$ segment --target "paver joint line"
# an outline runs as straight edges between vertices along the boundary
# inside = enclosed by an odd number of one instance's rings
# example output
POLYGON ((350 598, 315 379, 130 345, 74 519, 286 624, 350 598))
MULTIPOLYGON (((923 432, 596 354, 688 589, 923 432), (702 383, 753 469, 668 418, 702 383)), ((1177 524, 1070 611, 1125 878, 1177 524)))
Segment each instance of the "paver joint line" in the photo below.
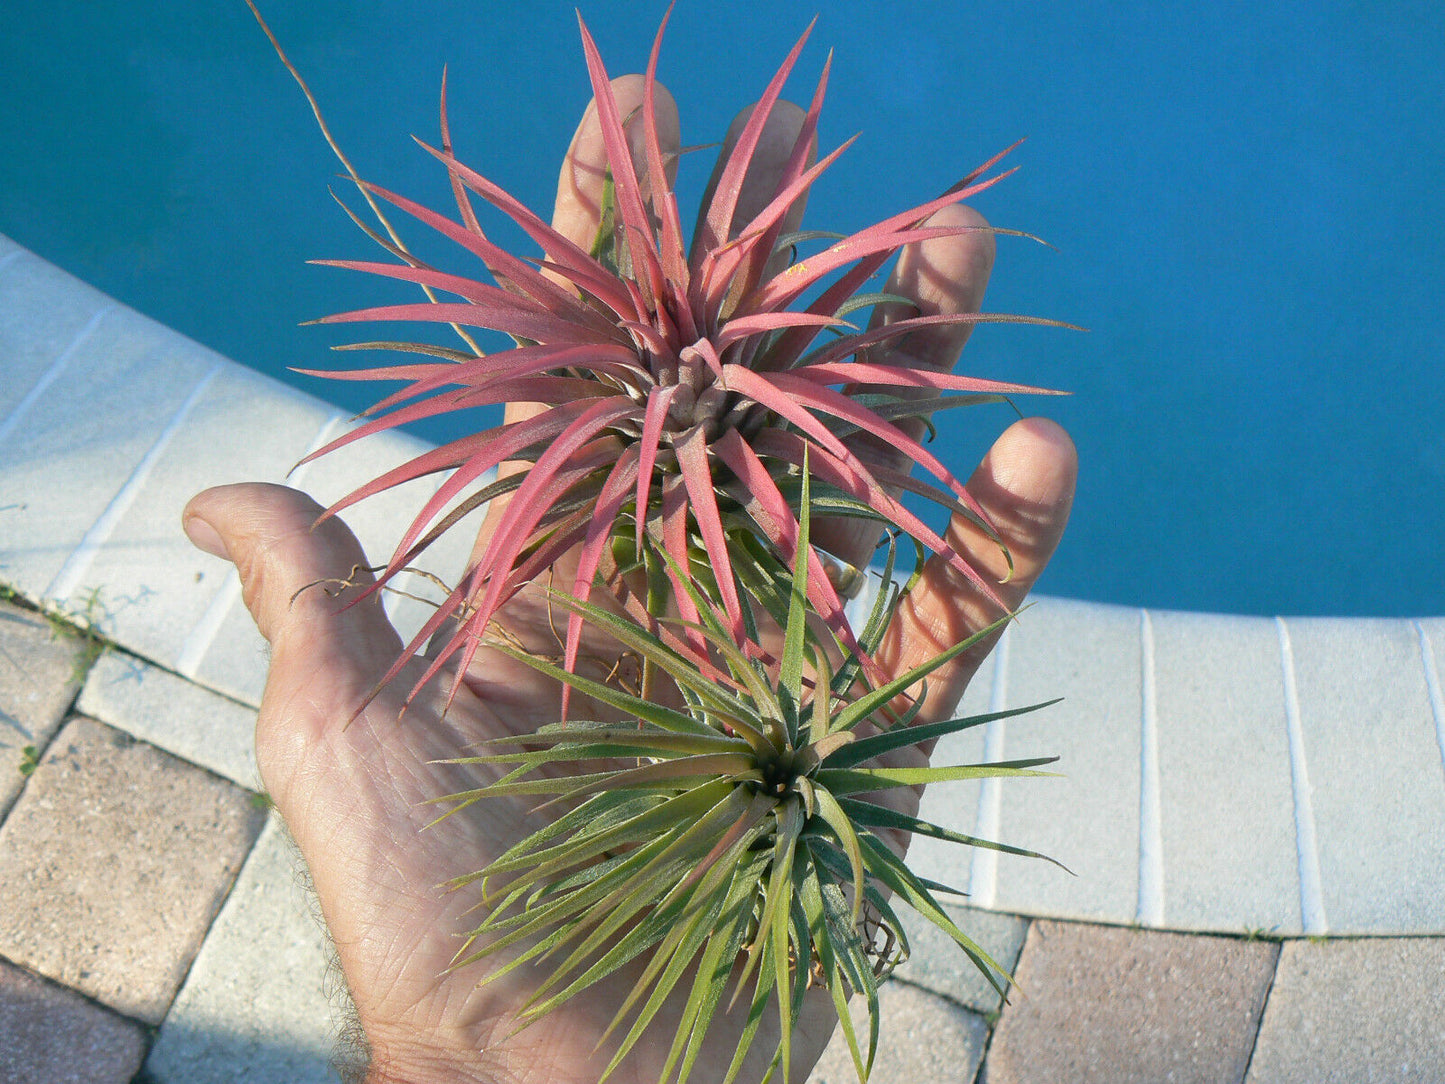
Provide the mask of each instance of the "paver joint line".
POLYGON ((1282 675, 1284 686, 1287 730, 1295 813, 1302 920, 1305 934, 1323 935, 1328 932, 1328 923, 1324 908, 1319 853, 1301 721, 1293 651, 1288 628, 1283 618, 1275 617, 1279 639, 1282 675))
POLYGON ((1138 893, 1137 921, 1148 926, 1159 927, 1163 925, 1165 912, 1161 799, 1160 792, 1155 647, 1152 622, 1148 610, 1140 609, 1141 650, 1140 655, 1141 681, 1140 805, 1138 893))
POLYGON ((1436 732, 1436 736, 1441 758, 1441 770, 1445 773, 1445 699, 1431 641, 1422 623, 1415 620, 1414 625, 1418 636, 1429 701, 1436 732))

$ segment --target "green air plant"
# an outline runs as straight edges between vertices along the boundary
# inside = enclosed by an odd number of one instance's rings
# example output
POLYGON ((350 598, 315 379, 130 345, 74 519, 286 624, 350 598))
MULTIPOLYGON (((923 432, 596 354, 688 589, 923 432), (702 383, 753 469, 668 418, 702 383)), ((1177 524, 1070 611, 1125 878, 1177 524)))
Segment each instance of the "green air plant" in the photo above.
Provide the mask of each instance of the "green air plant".
POLYGON ((826 988, 865 1080, 877 1045, 878 985, 909 950, 898 908, 911 907, 945 930, 1000 991, 1009 978, 942 910, 935 895, 948 889, 912 874, 900 856, 908 833, 1032 855, 918 820, 908 800, 923 783, 1038 773, 1042 760, 926 768, 918 746, 1014 712, 918 724, 930 677, 1011 617, 992 583, 899 498, 911 492, 999 537, 961 481, 910 432, 933 411, 1044 390, 910 366, 877 353, 898 336, 944 324, 1057 322, 1002 314, 920 315, 906 298, 862 289, 905 246, 988 227, 927 225, 931 215, 998 182, 997 156, 937 197, 850 235, 792 230, 787 216, 847 145, 816 159, 816 132, 829 69, 826 63, 770 198, 744 221, 739 197, 769 116, 809 34, 804 33, 765 89, 719 171, 689 252, 657 123, 657 65, 666 16, 651 49, 640 107, 624 116, 585 23, 580 31, 607 161, 600 229, 589 249, 575 244, 454 155, 442 86, 440 147, 423 146, 448 172, 458 215, 447 217, 350 174, 386 229, 363 228, 396 262, 322 261, 422 286, 427 300, 341 313, 328 321, 424 321, 453 325, 461 348, 391 340, 350 346, 407 353, 403 363, 318 376, 405 382, 318 456, 397 425, 479 406, 535 403, 533 413, 451 441, 373 479, 326 510, 329 517, 387 488, 424 476, 446 476, 406 529, 369 592, 382 590, 440 537, 493 500, 504 498, 486 545, 387 675, 430 650, 417 690, 449 669, 454 694, 484 642, 562 683, 560 721, 531 734, 496 741, 471 762, 505 771, 484 789, 437 798, 451 814, 489 798, 533 795, 558 817, 453 888, 478 894, 479 919, 454 967, 497 955, 490 978, 522 967, 546 969, 518 1024, 524 1026, 628 964, 641 975, 618 1001, 614 1069, 648 1028, 671 990, 688 991, 663 1078, 687 1079, 712 1019, 730 1005, 746 1019, 732 1080, 769 1010, 779 1019, 772 1067, 788 1079, 793 1023, 810 987, 826 988), (875 659, 903 590, 891 577, 900 537, 911 540, 917 562, 930 551, 1000 605, 1001 621, 905 674, 887 674, 875 659), (855 629, 811 525, 814 516, 866 519, 889 542, 881 586, 866 621, 855 629), (567 556, 569 573, 547 596, 567 622, 556 658, 528 652, 493 623, 503 605, 567 556), (388 203, 456 243, 489 281, 428 266, 402 245, 379 208, 388 203), (637 685, 582 676, 577 665, 584 626, 613 638, 642 667, 637 685), (483 231, 477 200, 511 218, 543 251, 532 258, 504 252, 483 231), (923 469, 926 480, 858 451, 882 444, 923 469), (514 347, 484 355, 469 328, 508 333, 514 347), (868 1042, 861 1044, 845 1005, 857 993, 868 1005, 868 1042), (892 319, 854 322, 880 304, 892 319))
MULTIPOLYGON (((735 1011, 746 1018, 727 1080, 736 1078, 766 1013, 778 1014, 778 1039, 769 1071, 789 1080, 792 1029, 809 987, 825 987, 845 1033, 859 1078, 866 1082, 878 1044, 878 985, 910 951, 898 906, 909 906, 947 933, 1001 994, 1009 980, 1001 967, 948 918, 934 894, 952 890, 914 875, 892 844, 907 832, 1034 857, 1033 852, 964 835, 919 819, 891 796, 922 785, 973 778, 1034 775, 1053 758, 935 767, 895 766, 896 752, 1043 705, 912 726, 927 693, 908 696, 932 673, 999 628, 992 626, 876 688, 864 688, 859 654, 839 664, 807 625, 809 501, 806 473, 801 496, 799 557, 792 576, 781 652, 770 664, 745 655, 728 628, 726 613, 680 576, 703 622, 696 628, 724 668, 721 677, 701 673, 695 659, 626 619, 559 592, 556 604, 594 623, 676 683, 682 706, 665 706, 576 674, 504 643, 492 645, 621 714, 621 719, 565 721, 527 735, 485 743, 502 750, 463 761, 511 768, 498 783, 439 799, 457 809, 492 798, 531 794, 562 810, 556 819, 452 887, 480 886, 482 919, 457 955, 456 968, 499 953, 506 961, 483 981, 492 981, 519 967, 545 967, 547 972, 518 1016, 523 1027, 647 952, 646 966, 630 990, 622 991, 607 1035, 620 1035, 605 1080, 646 1032, 669 994, 681 983, 689 994, 661 1078, 686 1081, 715 1014, 735 1011), (865 998, 869 1033, 862 1044, 847 1008, 850 994, 865 998)), ((876 649, 901 590, 889 582, 858 637, 861 651, 876 649)))

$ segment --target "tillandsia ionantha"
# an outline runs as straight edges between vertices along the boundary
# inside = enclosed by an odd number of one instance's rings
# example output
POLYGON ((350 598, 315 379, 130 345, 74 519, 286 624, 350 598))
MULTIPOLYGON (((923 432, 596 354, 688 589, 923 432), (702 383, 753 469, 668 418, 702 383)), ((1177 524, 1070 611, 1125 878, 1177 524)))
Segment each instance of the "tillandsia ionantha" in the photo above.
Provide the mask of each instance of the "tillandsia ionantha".
MULTIPOLYGON (((809 989, 822 986, 830 996, 860 1081, 868 1080, 879 1041, 879 986, 910 951, 899 907, 909 906, 948 934, 1001 995, 1010 981, 1002 967, 952 921, 934 894, 948 889, 915 875, 905 864, 897 836, 916 834, 1033 857, 1036 853, 959 833, 916 817, 897 795, 931 783, 1034 774, 1053 758, 954 766, 897 766, 890 754, 1045 705, 917 724, 927 689, 898 714, 892 706, 935 672, 997 630, 1006 617, 911 670, 868 688, 859 652, 841 661, 808 628, 809 481, 805 465, 799 514, 800 530, 781 650, 770 665, 746 654, 727 626, 727 614, 683 575, 678 578, 702 618, 697 630, 724 668, 721 678, 700 673, 695 660, 624 617, 558 592, 556 604, 608 630, 625 648, 671 677, 682 696, 678 708, 657 703, 503 643, 497 648, 621 714, 624 720, 572 720, 485 743, 502 750, 461 762, 511 769, 490 786, 440 798, 454 813, 477 801, 535 794, 560 816, 451 888, 480 885, 482 918, 456 956, 455 968, 498 955, 502 962, 482 981, 495 982, 516 968, 546 965, 546 974, 517 1015, 522 1028, 642 957, 647 963, 631 985, 619 987, 615 1013, 601 1040, 620 1035, 602 1079, 613 1073, 648 1030, 675 987, 688 994, 661 1068, 661 1081, 688 1080, 716 1014, 737 1012, 738 1046, 723 1080, 736 1080, 767 1013, 777 1013, 777 1037, 764 1079, 792 1080, 791 1035, 809 989), (851 994, 866 1001, 867 1039, 862 1043, 847 1006, 851 994)), ((890 545, 885 583, 858 638, 861 652, 877 648, 902 589, 891 581, 894 548, 890 545)))
POLYGON ((329 517, 383 490, 423 476, 446 475, 403 534, 370 591, 382 590, 445 533, 490 504, 494 521, 470 566, 380 684, 422 657, 418 690, 449 669, 454 695, 484 643, 554 678, 563 688, 559 721, 465 761, 505 772, 484 789, 439 797, 452 817, 475 801, 536 794, 557 817, 453 888, 479 891, 481 918, 453 966, 499 956, 493 975, 551 965, 517 1020, 523 1027, 624 967, 646 960, 607 1032, 620 1035, 609 1074, 638 1042, 671 992, 691 984, 661 1077, 686 1080, 725 997, 746 1016, 731 1081, 772 1003, 779 1035, 767 1074, 789 1079, 793 1023, 811 987, 827 988, 863 1080, 877 1048, 878 985, 909 950, 897 907, 905 903, 942 928, 1001 991, 1008 977, 939 907, 939 886, 909 871, 898 840, 912 833, 1032 855, 919 820, 899 795, 929 782, 1033 773, 1042 760, 931 768, 899 765, 897 755, 1001 715, 919 722, 929 676, 981 642, 1011 616, 991 582, 899 497, 914 493, 999 539, 982 507, 918 435, 932 412, 1045 389, 944 373, 881 350, 922 329, 990 322, 1060 324, 1030 317, 973 312, 922 314, 906 296, 862 290, 891 258, 912 245, 993 227, 931 223, 932 216, 1000 181, 999 154, 939 196, 850 235, 801 230, 796 216, 813 184, 849 144, 817 159, 816 136, 829 67, 826 63, 767 199, 744 215, 741 195, 768 124, 809 33, 794 45, 731 144, 686 247, 672 176, 679 152, 660 140, 657 68, 666 15, 651 48, 639 106, 623 111, 585 22, 580 29, 606 160, 598 229, 590 247, 569 239, 454 155, 443 79, 440 147, 423 146, 447 170, 458 209, 454 220, 351 174, 388 234, 354 220, 397 261, 319 261, 421 285, 428 300, 341 313, 327 321, 422 321, 453 325, 462 347, 391 341, 350 345, 422 356, 425 360, 318 376, 406 383, 366 412, 370 420, 313 454, 324 455, 390 427, 480 406, 528 404, 496 426, 451 441, 375 478, 326 510, 329 517), (903 674, 887 674, 874 659, 905 588, 891 578, 899 539, 934 554, 1000 606, 1000 621, 903 674), (877 596, 861 628, 844 612, 851 574, 818 543, 817 519, 860 521, 889 546, 877 596), (568 622, 548 656, 511 639, 493 621, 518 591, 560 568, 546 595, 568 622), (491 281, 435 269, 406 250, 378 210, 386 202, 460 245, 491 281), (638 663, 638 678, 584 676, 576 666, 585 626, 638 663), (497 247, 482 228, 475 200, 494 206, 543 250, 523 258, 497 247), (846 1006, 854 993, 867 1001, 869 1041, 861 1045, 846 1006), (469 328, 510 334, 516 346, 486 355, 469 328), (573 691, 593 717, 568 720, 573 691))
MULTIPOLYGON (((804 32, 764 91, 724 163, 688 253, 671 178, 677 156, 659 142, 657 67, 665 16, 649 57, 640 107, 623 116, 586 23, 580 30, 608 164, 601 227, 589 252, 455 157, 443 83, 440 148, 421 143, 448 170, 459 213, 455 220, 357 178, 368 199, 388 202, 452 240, 479 261, 492 283, 432 268, 376 231, 366 230, 400 262, 317 261, 422 285, 429 300, 339 313, 323 321, 427 321, 457 327, 465 349, 396 341, 352 343, 347 349, 400 351, 436 360, 314 375, 407 383, 365 412, 372 419, 312 454, 325 455, 376 432, 445 413, 498 404, 537 403, 537 411, 447 443, 370 481, 328 508, 328 516, 391 486, 450 471, 398 542, 374 589, 379 590, 471 512, 506 497, 506 511, 489 544, 410 644, 388 679, 446 628, 452 632, 417 686, 426 683, 459 654, 459 682, 500 605, 571 551, 578 553, 568 591, 585 602, 599 573, 613 572, 630 542, 631 562, 670 582, 669 598, 694 625, 700 617, 681 581, 692 574, 721 605, 733 638, 761 649, 740 600, 785 572, 794 557, 798 479, 805 454, 820 484, 819 510, 902 529, 990 595, 993 586, 897 495, 907 490, 994 530, 961 481, 903 424, 941 409, 1046 390, 876 359, 870 351, 924 328, 947 324, 1059 322, 1021 316, 972 312, 880 318, 863 330, 848 318, 874 306, 910 306, 907 298, 859 290, 904 246, 991 227, 926 224, 930 216, 991 186, 1008 173, 990 174, 1002 153, 932 199, 848 236, 789 228, 790 213, 851 141, 814 162, 818 122, 830 65, 825 65, 769 202, 745 221, 739 218, 740 193, 770 116, 809 34, 804 32), (502 211, 542 247, 545 256, 521 259, 490 242, 477 217, 474 196, 502 211), (857 436, 886 445, 933 476, 925 482, 883 457, 861 454, 857 436), (516 347, 483 356, 465 328, 484 328, 512 335, 516 347), (526 466, 488 481, 503 463, 526 466), (799 259, 801 246, 832 242, 799 259)), ((858 647, 838 589, 824 571, 840 565, 812 547, 809 604, 852 651, 858 647)), ((567 666, 576 658, 582 618, 574 612, 566 629, 567 666)), ((701 651, 701 634, 691 628, 682 633, 701 651)))

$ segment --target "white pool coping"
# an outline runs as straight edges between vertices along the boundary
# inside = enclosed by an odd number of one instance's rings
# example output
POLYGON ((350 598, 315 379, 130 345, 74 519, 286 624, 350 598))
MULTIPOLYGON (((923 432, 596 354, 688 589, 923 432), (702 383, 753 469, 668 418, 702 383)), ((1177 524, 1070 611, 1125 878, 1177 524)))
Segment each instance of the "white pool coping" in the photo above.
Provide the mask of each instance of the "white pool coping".
MULTIPOLYGON (((989 710, 1064 696, 1064 704, 960 737, 940 751, 963 760, 1057 754, 1064 778, 971 784, 929 792, 924 812, 956 828, 1040 850, 1071 868, 917 841, 921 873, 970 889, 972 905, 1013 913, 1188 931, 1265 932, 1278 936, 1445 934, 1445 619, 1266 618, 1144 610, 1044 597, 1014 626, 965 699, 965 710, 989 710)), ((221 712, 225 733, 188 730, 191 713, 163 690, 179 678, 254 710, 263 689, 267 658, 228 566, 193 549, 178 528, 184 501, 205 486, 243 480, 283 481, 296 460, 347 425, 343 411, 251 371, 118 303, 0 235, 0 582, 41 605, 100 616, 106 636, 133 657, 96 671, 85 696, 107 719, 250 786, 257 784, 249 757, 252 710, 221 712), (163 717, 135 706, 145 701, 177 705, 163 717)), ((390 433, 308 467, 289 480, 326 504, 385 466, 427 447, 416 438, 390 433)), ((346 518, 370 552, 379 554, 423 489, 413 485, 364 503, 346 518)), ((403 630, 419 626, 425 608, 403 599, 388 603, 403 630)), ((466 555, 460 537, 436 557, 443 572, 457 568, 466 555)))

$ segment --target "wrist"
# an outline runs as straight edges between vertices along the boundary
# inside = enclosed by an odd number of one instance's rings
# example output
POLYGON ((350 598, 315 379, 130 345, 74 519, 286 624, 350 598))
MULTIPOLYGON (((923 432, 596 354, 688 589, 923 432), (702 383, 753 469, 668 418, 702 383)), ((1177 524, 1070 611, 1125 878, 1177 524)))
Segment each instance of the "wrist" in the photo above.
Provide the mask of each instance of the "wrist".
POLYGON ((368 1034, 364 1049, 357 1051, 361 1073, 348 1079, 348 1084, 495 1084, 495 1076, 484 1074, 485 1052, 480 1049, 451 1049, 417 1042, 414 1036, 402 1042, 381 1042, 368 1034))

